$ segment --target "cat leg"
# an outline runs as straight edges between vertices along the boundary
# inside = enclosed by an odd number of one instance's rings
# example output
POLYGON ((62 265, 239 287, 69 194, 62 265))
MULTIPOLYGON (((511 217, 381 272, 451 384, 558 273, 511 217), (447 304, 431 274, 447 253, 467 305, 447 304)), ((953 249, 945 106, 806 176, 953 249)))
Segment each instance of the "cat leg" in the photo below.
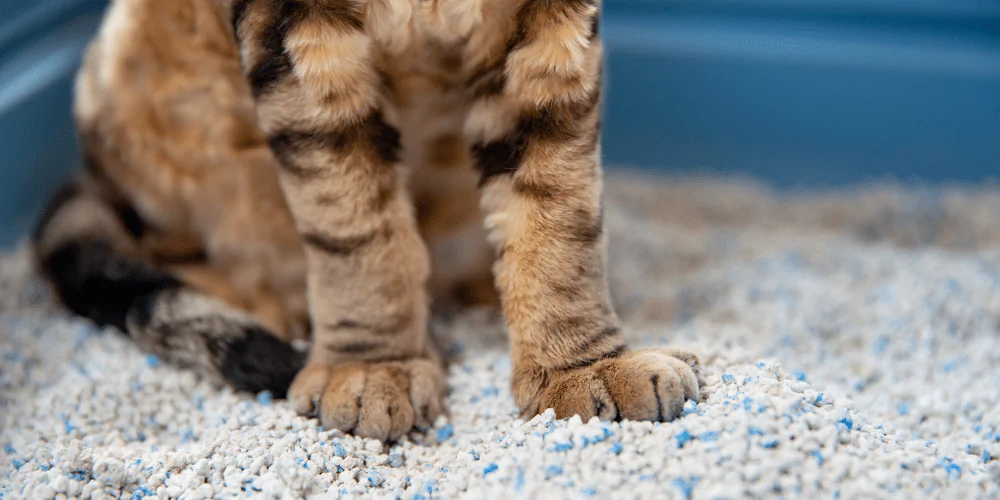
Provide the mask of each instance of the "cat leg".
POLYGON ((465 129, 482 178, 482 203, 490 236, 500 256, 494 267, 511 344, 513 363, 512 387, 515 399, 527 417, 553 407, 559 417, 578 416, 608 419, 669 420, 680 414, 685 399, 698 399, 697 357, 673 349, 628 350, 610 299, 605 277, 606 239, 602 220, 599 145, 602 50, 597 33, 598 5, 584 0, 558 0, 546 2, 525 2, 516 15, 507 40, 476 51, 469 85, 474 98, 465 129))
POLYGON ((245 67, 256 98, 262 127, 278 160, 280 179, 305 248, 307 267, 307 293, 315 340, 307 364, 290 387, 289 400, 299 413, 318 415, 323 426, 378 439, 395 439, 416 426, 428 426, 442 412, 443 372, 427 335, 429 301, 425 288, 429 273, 428 251, 420 237, 399 156, 399 133, 387 121, 380 102, 379 79, 373 63, 373 45, 358 5, 336 1, 248 0, 235 5, 233 15, 245 67))

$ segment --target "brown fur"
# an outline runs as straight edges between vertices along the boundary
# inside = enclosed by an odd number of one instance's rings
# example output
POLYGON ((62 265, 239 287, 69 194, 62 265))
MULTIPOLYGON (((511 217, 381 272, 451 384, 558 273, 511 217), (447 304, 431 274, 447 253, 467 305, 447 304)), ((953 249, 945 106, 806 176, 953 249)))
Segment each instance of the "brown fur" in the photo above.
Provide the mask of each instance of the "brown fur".
MULTIPOLYGON (((205 0, 117 0, 138 10, 124 23, 134 31, 156 32, 144 43, 105 31, 92 53, 85 76, 119 95, 81 87, 81 126, 104 172, 163 231, 189 235, 204 243, 210 265, 236 284, 246 281, 239 272, 253 272, 280 297, 293 296, 290 275, 297 275, 298 240, 303 242, 309 309, 315 336, 309 362, 291 386, 289 399, 298 412, 318 414, 324 425, 386 440, 433 420, 442 411, 443 373, 427 334, 430 294, 488 298, 483 270, 492 260, 495 283, 511 339, 514 396, 528 416, 551 406, 562 416, 667 420, 677 416, 685 398, 698 398, 697 359, 688 353, 666 349, 628 350, 607 293, 599 152, 602 49, 598 33, 599 3, 585 0, 237 0, 210 12, 205 0), (233 20, 248 88, 234 76, 238 60, 224 40, 194 36, 214 16, 233 20), (301 240, 291 237, 292 224, 280 205, 265 139, 276 157, 278 177, 301 240), (224 74, 227 92, 195 92, 207 83, 198 73, 224 74), (126 53, 119 71, 101 72, 97 54, 126 53), (121 93, 132 81, 145 75, 150 85, 121 93), (199 66, 209 45, 217 62, 199 66), (257 118, 251 119, 249 96, 254 96, 257 118)), ((238 285, 217 295, 254 289, 238 285)))

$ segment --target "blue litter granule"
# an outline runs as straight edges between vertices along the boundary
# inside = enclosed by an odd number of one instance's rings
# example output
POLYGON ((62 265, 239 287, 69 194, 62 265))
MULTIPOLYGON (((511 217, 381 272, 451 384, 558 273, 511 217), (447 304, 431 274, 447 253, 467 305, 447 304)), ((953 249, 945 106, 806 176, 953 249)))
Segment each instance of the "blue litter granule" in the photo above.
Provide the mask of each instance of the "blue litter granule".
POLYGON ((491 461, 483 470, 483 477, 485 477, 490 474, 498 470, 499 466, 495 463, 491 461))
POLYGON ((72 425, 69 421, 68 417, 64 414, 60 415, 60 420, 63 422, 66 435, 67 434, 71 434, 77 428, 72 425))
POLYGON ((615 442, 611 447, 610 451, 616 455, 620 454, 623 450, 623 445, 619 442, 615 442))
POLYGON ((515 478, 514 485, 515 492, 520 493, 523 488, 525 483, 524 472, 524 468, 518 468, 517 474, 515 478))
POLYGON ((797 370, 793 371, 793 373, 794 378, 798 381, 805 381, 807 377, 806 378, 806 374, 802 371, 797 370))
POLYGON ((482 391, 482 395, 484 398, 493 397, 497 397, 499 394, 499 389, 496 387, 491 386, 487 388, 482 391))
POLYGON ((256 397, 257 402, 265 406, 270 406, 273 401, 273 397, 270 391, 263 391, 258 393, 256 397))
POLYGON ((749 375, 747 376, 746 376, 744 380, 744 384, 752 382, 754 379, 754 377, 749 375))
POLYGON ((763 436, 763 432, 759 427, 753 426, 749 426, 748 431, 749 435, 763 436))
POLYGON ((902 402, 898 404, 897 409, 898 414, 902 416, 908 415, 910 413, 911 409, 909 404, 905 402, 902 402))
POLYGON ((824 393, 820 392, 821 393, 818 393, 816 398, 813 404, 817 406, 819 406, 824 400, 824 393))
POLYGON ((17 451, 13 448, 12 444, 9 443, 5 445, 4 450, 5 454, 13 454, 17 451))
POLYGON ((683 414, 687 415, 699 412, 698 411, 698 404, 692 400, 689 400, 684 403, 683 410, 683 414))
POLYGON ((742 406, 745 411, 750 412, 756 408, 756 413, 762 413, 766 410, 766 406, 761 403, 757 402, 751 397, 745 397, 742 401, 742 406), (756 403, 756 407, 754 406, 756 403))
POLYGON ((556 476, 563 475, 563 470, 562 466, 558 465, 551 465, 545 469, 545 473, 546 479, 556 476))
POLYGON ((436 437, 437 442, 441 443, 450 438, 454 435, 453 425, 449 423, 443 427, 437 430, 436 437))
POLYGON ((149 354, 146 358, 146 364, 150 367, 155 367, 160 365, 161 361, 159 357, 155 355, 151 354, 149 354))
POLYGON ((947 457, 942 459, 942 466, 951 480, 957 480, 961 477, 962 473, 962 469, 960 465, 955 464, 951 458, 947 457))
POLYGON ((474 461, 478 461, 480 458, 478 454, 474 451, 469 451, 469 452, 473 457, 474 461))
POLYGON ((641 474, 639 477, 639 481, 644 482, 648 482, 656 480, 656 476, 652 474, 641 474))
POLYGON ((717 441, 719 438, 719 433, 716 431, 709 431, 698 435, 698 439, 704 441, 717 441))
POLYGON ((181 437, 182 438, 182 442, 187 442, 192 441, 196 439, 196 436, 192 429, 186 429, 183 433, 181 437))
POLYGON ((761 446, 768 449, 772 449, 777 447, 780 441, 776 438, 772 438, 761 443, 761 446))
POLYGON ((874 341, 872 349, 874 354, 880 354, 884 352, 887 348, 889 340, 886 336, 880 336, 874 341))
POLYGON ((338 441, 334 441, 334 452, 335 456, 340 457, 346 457, 348 453, 344 446, 338 441))
POLYGON ((821 466, 825 461, 825 460, 822 454, 818 451, 814 451, 810 454, 815 457, 817 461, 817 464, 821 466))
POLYGON ((727 372, 722 374, 722 381, 727 384, 735 382, 735 376, 730 373, 727 372))
POLYGON ((384 478, 382 476, 375 468, 371 468, 368 472, 366 476, 367 481, 370 487, 377 487, 381 486, 384 482, 384 478))
POLYGON ((553 448, 553 451, 558 452, 563 452, 571 450, 573 447, 573 442, 564 442, 562 443, 556 443, 553 448))
POLYGON ((685 498, 689 499, 693 496, 693 491, 698 482, 698 477, 692 477, 686 480, 682 478, 675 478, 671 483, 673 486, 681 491, 685 498))
POLYGON ((758 361, 756 364, 756 367, 762 369, 763 369, 766 367, 766 363, 762 361, 758 361))
POLYGON ((404 463, 402 455, 399 453, 391 453, 389 456, 389 461, 390 459, 389 465, 392 467, 401 467, 404 463))
POLYGON ((591 444, 601 442, 614 435, 613 431, 607 426, 602 426, 602 434, 597 436, 583 436, 582 438, 583 446, 585 447, 591 444))
POLYGON ((146 497, 151 497, 155 496, 155 492, 145 487, 141 486, 134 491, 131 497, 132 500, 135 500, 146 497))
POLYGON ((843 424, 847 429, 848 430, 853 430, 853 426, 854 424, 853 419, 849 416, 845 416, 845 417, 839 420, 838 419, 838 423, 843 424))
POLYGON ((942 366, 942 370, 947 373, 951 372, 955 370, 959 367, 961 363, 957 360, 954 360, 947 363, 942 366))
POLYGON ((678 447, 682 447, 693 438, 686 428, 683 431, 674 436, 677 442, 678 447))
POLYGON ((595 496, 597 493, 597 489, 594 487, 587 487, 582 490, 582 493, 587 496, 595 496))
POLYGON ((24 459, 13 459, 12 464, 16 470, 18 470, 22 467, 23 467, 26 462, 24 459))

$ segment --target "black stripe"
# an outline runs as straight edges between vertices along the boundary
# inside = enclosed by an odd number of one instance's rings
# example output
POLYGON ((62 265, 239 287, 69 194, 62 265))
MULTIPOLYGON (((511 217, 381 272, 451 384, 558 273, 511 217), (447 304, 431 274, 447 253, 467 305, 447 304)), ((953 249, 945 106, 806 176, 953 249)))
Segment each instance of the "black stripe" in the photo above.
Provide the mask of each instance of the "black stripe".
POLYGON ((346 0, 333 0, 314 6, 324 18, 332 23, 338 24, 342 27, 356 31, 362 31, 364 27, 363 19, 360 12, 355 6, 353 2, 346 0))
POLYGON ((308 232, 302 234, 303 243, 323 251, 329 254, 340 256, 348 256, 358 251, 364 247, 372 243, 379 231, 371 231, 370 233, 361 235, 344 237, 337 237, 308 232))
POLYGON ((113 325, 124 331, 126 327, 125 320, 134 302, 182 286, 181 282, 171 274, 158 270, 143 262, 117 254, 106 241, 73 241, 60 246, 45 262, 49 276, 54 281, 56 290, 63 303, 76 314, 87 317, 99 325, 113 325))
POLYGON ((330 327, 331 330, 359 330, 379 335, 393 334, 401 331, 412 321, 412 316, 408 314, 403 314, 383 324, 375 324, 348 319, 341 320, 337 322, 330 327))
POLYGON ((369 116, 363 126, 380 159, 386 163, 397 163, 399 160, 400 138, 400 133, 385 121, 381 111, 376 111, 369 116))
POLYGON ((384 347, 384 343, 362 340, 361 341, 351 342, 336 345, 332 344, 327 344, 326 346, 331 352, 343 354, 362 354, 384 347))
POLYGON ((130 203, 124 201, 120 201, 111 205, 125 228, 134 238, 139 239, 147 232, 147 225, 138 212, 130 203))
POLYGON ((219 360, 218 368, 222 376, 236 389, 241 391, 258 392, 268 389, 276 398, 284 398, 293 379, 306 362, 305 354, 299 352, 267 331, 257 326, 239 326, 246 330, 242 338, 226 341, 208 341, 207 345, 214 358, 219 360))
POLYGON ((317 131, 286 129, 275 132, 268 142, 280 163, 293 163, 297 152, 310 149, 325 149, 334 153, 344 153, 354 146, 361 148, 370 148, 383 163, 395 163, 399 161, 400 133, 385 121, 381 111, 374 111, 361 123, 333 131, 317 131))
POLYGON ((600 238, 604 231, 603 222, 603 213, 598 213, 596 217, 591 216, 590 212, 582 209, 575 210, 574 216, 565 232, 568 236, 568 240, 574 242, 586 245, 593 245, 600 238))
POLYGON ((476 167, 481 171, 480 188, 491 179, 497 176, 516 172, 522 161, 527 145, 524 137, 517 130, 500 140, 487 143, 478 143, 473 145, 471 149, 476 161, 476 167))
POLYGON ((621 356, 627 351, 627 347, 623 344, 616 347, 616 348, 601 355, 589 358, 585 358, 577 360, 555 367, 556 370, 570 370, 589 366, 599 361, 607 359, 613 359, 621 356))
POLYGON ((66 205, 80 196, 83 192, 80 186, 75 182, 70 182, 61 186, 45 205, 41 215, 36 223, 32 236, 32 240, 36 243, 40 241, 44 234, 47 227, 53 219, 66 205))
POLYGON ((562 142, 574 139, 578 136, 583 120, 596 108, 600 101, 600 95, 599 86, 595 86, 595 90, 590 93, 585 99, 567 104, 550 104, 536 109, 526 110, 521 117, 517 126, 520 133, 528 137, 557 142, 562 142))
POLYGON ((338 135, 331 136, 322 134, 316 134, 291 130, 283 130, 274 134, 269 141, 269 146, 275 155, 279 168, 301 179, 310 179, 319 177, 329 172, 329 165, 307 166, 298 162, 297 153, 311 149, 326 148, 331 148, 337 151, 342 150, 346 143, 344 139, 338 135))
POLYGON ((600 27, 601 19, 601 13, 597 11, 594 15, 591 21, 590 33, 587 39, 591 41, 599 36, 600 27))
MULTIPOLYGON (((273 88, 276 84, 290 75, 292 71, 292 64, 283 44, 289 33, 300 23, 311 16, 317 16, 330 25, 331 29, 339 28, 343 30, 359 31, 363 29, 363 23, 360 12, 351 3, 344 1, 328 2, 322 5, 300 0, 282 0, 278 11, 272 18, 271 22, 263 33, 261 43, 264 49, 264 55, 260 62, 250 71, 249 78, 255 97, 259 97, 273 88)), ((234 12, 234 22, 237 15, 244 16, 244 12, 234 12)))
POLYGON ((474 99, 498 95, 502 93, 506 83, 505 67, 506 57, 499 60, 495 63, 480 70, 473 74, 466 82, 466 87, 470 89, 474 99))
POLYGON ((269 141, 269 145, 279 161, 283 163, 295 158, 296 154, 304 150, 319 149, 325 149, 337 153, 341 152, 348 146, 349 138, 340 132, 313 132, 288 129, 276 132, 269 141))
POLYGON ((655 421, 659 422, 663 420, 663 415, 662 404, 660 396, 658 391, 659 375, 655 374, 651 376, 651 380, 652 388, 656 402, 657 410, 657 416, 655 421))
POLYGON ((261 59, 249 72, 249 80, 255 97, 259 97, 274 88, 277 83, 287 78, 292 73, 292 63, 285 50, 284 41, 290 29, 303 13, 302 7, 297 1, 283 1, 278 13, 272 18, 270 24, 263 30, 261 42, 264 50, 264 54, 261 59))
MULTIPOLYGON (((481 173, 480 186, 484 185, 495 176, 515 173, 519 168, 528 145, 535 141, 568 142, 579 135, 587 115, 594 111, 600 101, 600 87, 596 87, 585 100, 567 104, 558 105, 552 104, 537 109, 525 111, 513 130, 502 139, 486 143, 480 143, 472 145, 472 152, 476 160, 476 165, 481 173)), ((534 195, 541 198, 551 197, 554 187, 536 186, 534 195)), ((597 146, 596 142, 587 146, 588 151, 592 151, 597 146)), ((533 186, 526 185, 522 188, 529 189, 533 186)))
POLYGON ((621 330, 616 326, 609 326, 598 331, 587 338, 576 347, 580 351, 585 351, 597 344, 604 341, 610 337, 621 335, 621 330))
POLYGON ((251 0, 237 0, 234 4, 232 8, 231 24, 236 34, 238 40, 240 39, 239 32, 240 26, 251 2, 251 0))

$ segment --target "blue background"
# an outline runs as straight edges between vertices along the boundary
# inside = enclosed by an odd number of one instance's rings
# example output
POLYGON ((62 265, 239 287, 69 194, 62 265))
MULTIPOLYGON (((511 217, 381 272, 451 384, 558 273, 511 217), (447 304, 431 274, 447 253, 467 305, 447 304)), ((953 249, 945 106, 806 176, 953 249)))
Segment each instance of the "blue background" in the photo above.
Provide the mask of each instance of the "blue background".
MULTIPOLYGON (((752 176, 778 187, 824 188, 890 178, 910 182, 979 182, 1000 175, 1000 0, 605 0, 602 32, 608 51, 608 87, 603 151, 606 165, 626 165, 676 173, 715 173, 752 176)), ((84 47, 98 25, 105 1, 61 0, 0 0, 0 246, 10 246, 25 234, 46 198, 79 162, 70 115, 72 79, 84 47)))

